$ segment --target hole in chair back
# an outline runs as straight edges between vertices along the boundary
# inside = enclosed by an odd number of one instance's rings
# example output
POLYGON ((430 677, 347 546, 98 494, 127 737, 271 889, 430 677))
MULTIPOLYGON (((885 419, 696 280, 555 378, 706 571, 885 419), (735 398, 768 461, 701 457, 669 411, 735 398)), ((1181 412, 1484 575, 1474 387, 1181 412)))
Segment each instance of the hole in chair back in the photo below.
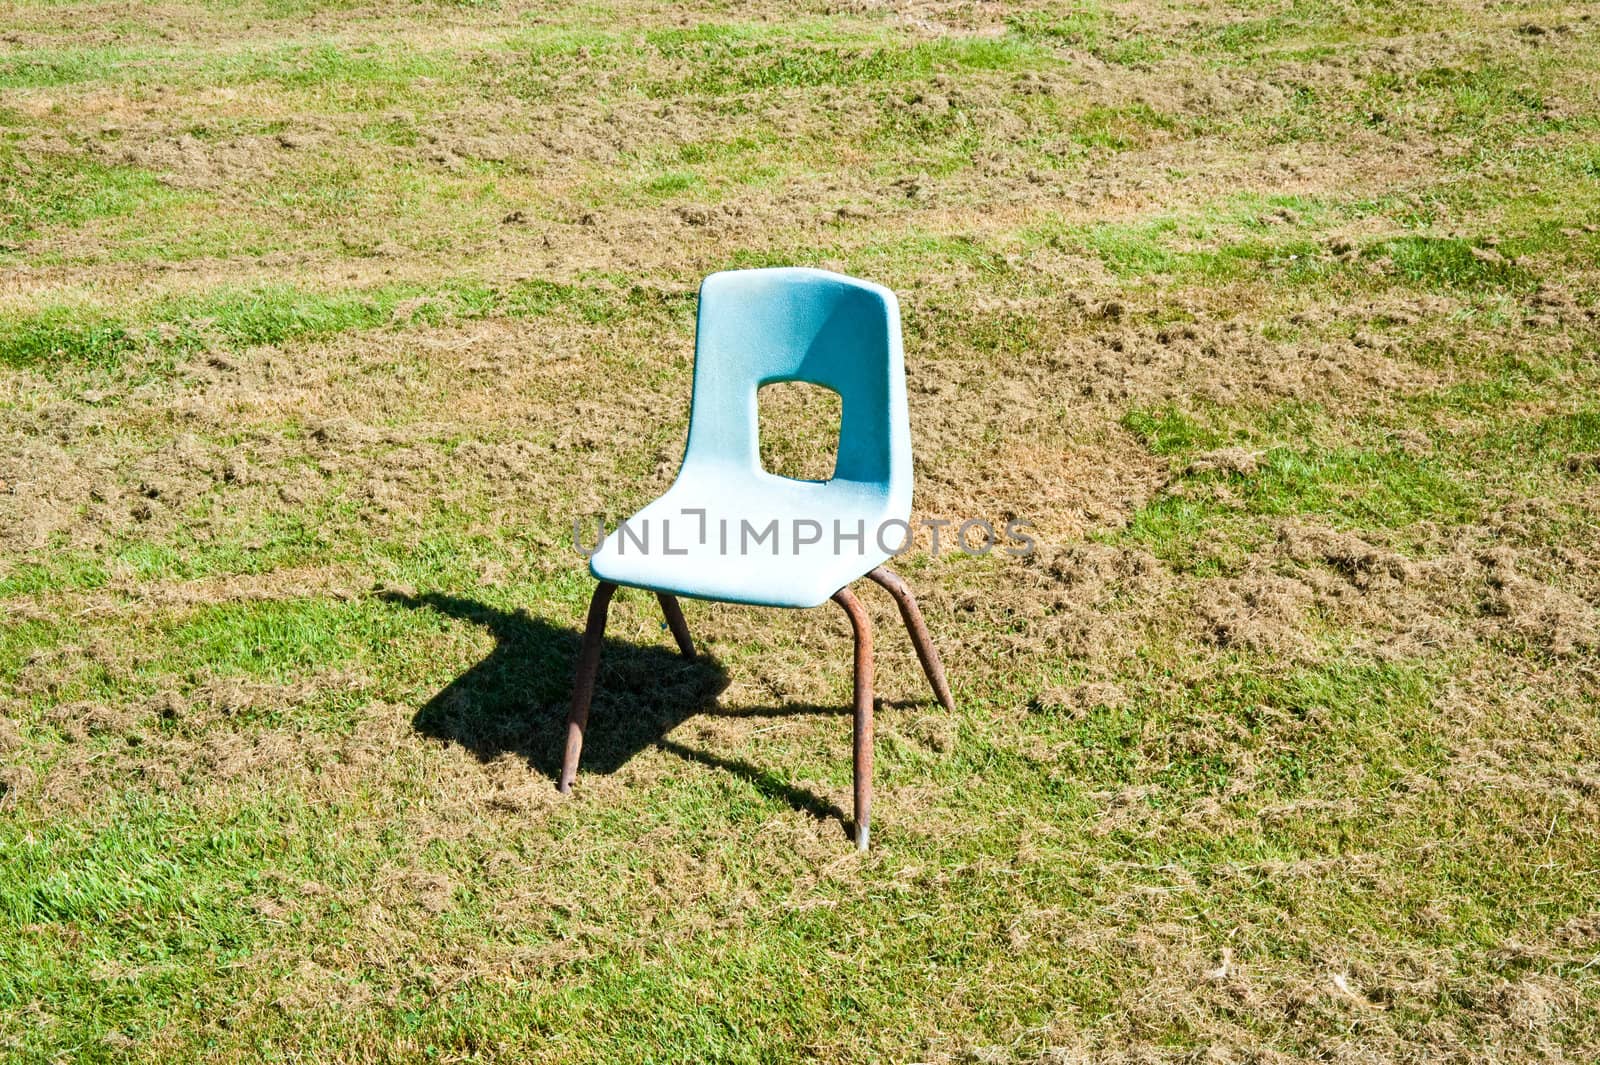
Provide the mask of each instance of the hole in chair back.
POLYGON ((801 480, 826 481, 833 477, 836 467, 842 416, 842 397, 831 389, 804 381, 784 381, 762 385, 758 392, 758 440, 761 465, 768 473, 801 480))

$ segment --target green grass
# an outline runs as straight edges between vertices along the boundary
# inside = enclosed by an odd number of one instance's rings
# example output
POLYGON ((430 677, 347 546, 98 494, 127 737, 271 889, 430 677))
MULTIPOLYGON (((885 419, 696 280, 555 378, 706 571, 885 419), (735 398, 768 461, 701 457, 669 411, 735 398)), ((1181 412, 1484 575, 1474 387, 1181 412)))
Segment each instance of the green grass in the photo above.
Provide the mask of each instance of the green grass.
MULTIPOLYGON (((685 11, 663 5, 247 0, 123 9, 25 0, 7 9, 0 92, 0 1059, 22 1061, 970 1062, 1398 1059, 1593 1060, 1600 1036, 1594 776, 1600 396, 1600 67, 1581 4, 1504 8, 1299 0, 1162 7, 1066 2, 685 11), (591 578, 571 541, 573 519, 628 515, 671 483, 688 429, 698 282, 717 269, 821 266, 888 284, 900 297, 919 517, 1030 522, 1037 556, 908 556, 895 564, 918 594, 957 695, 953 713, 934 704, 890 598, 863 582, 876 651, 874 850, 850 850, 849 628, 836 609, 766 611, 684 601, 699 658, 678 656, 654 596, 624 589, 613 599, 578 787, 554 791, 591 578)), ((826 477, 834 439, 860 412, 781 389, 761 397, 760 459, 778 472, 826 477)))
POLYGON ((95 310, 57 307, 6 320, 0 327, 0 361, 13 366, 109 365, 143 345, 168 353, 194 352, 215 345, 235 348, 325 336, 350 329, 370 328, 389 321, 397 304, 410 293, 397 289, 374 294, 326 295, 301 292, 286 286, 195 299, 183 298, 164 301, 132 323, 107 321, 95 310))
POLYGON ((286 681, 313 668, 340 668, 355 659, 368 657, 394 641, 412 635, 402 619, 364 605, 309 600, 235 606, 230 604, 204 609, 174 628, 165 639, 182 652, 178 662, 164 665, 169 669, 204 669, 219 676, 244 675, 286 681))
POLYGON ((1559 462, 1573 455, 1600 453, 1600 408, 1587 408, 1520 421, 1488 435, 1482 444, 1484 451, 1527 455, 1559 462))
POLYGON ((65 308, 51 308, 0 320, 0 362, 13 367, 67 363, 94 365, 112 365, 137 345, 135 339, 122 324, 107 321, 92 312, 87 313, 65 308))
POLYGON ((1459 238, 1405 237, 1369 246, 1364 253, 1377 259, 1388 259, 1393 274, 1409 283, 1428 288, 1486 291, 1509 290, 1525 290, 1533 286, 1534 279, 1530 272, 1500 254, 1459 238))
POLYGON ((1054 46, 1067 46, 1084 49, 1102 62, 1128 66, 1137 66, 1155 62, 1169 53, 1165 45, 1150 35, 1129 30, 1123 21, 1107 14, 1102 4, 1091 2, 1079 2, 1059 11, 1037 11, 1008 17, 1008 27, 1024 39, 1054 46))
POLYGON ((1028 69, 1036 60, 1036 53, 1024 42, 1005 39, 951 39, 905 46, 881 46, 862 49, 808 48, 769 43, 731 43, 725 38, 676 39, 666 52, 691 64, 695 72, 682 78, 648 87, 648 94, 660 97, 690 96, 719 97, 772 90, 918 80, 940 73, 1028 69))
MULTIPOLYGON (((1401 765, 1413 768, 1438 766, 1444 754, 1425 728, 1433 697, 1432 678, 1415 666, 1343 661, 1266 677, 1249 672, 1247 659, 1229 663, 1239 671, 1216 689, 1154 699, 1143 709, 1100 707, 1063 727, 1068 770, 1100 783, 1126 787, 1148 785, 1183 793, 1225 794, 1241 772, 1261 775, 1251 785, 1283 801, 1334 790, 1376 797, 1392 786, 1401 765), (1341 752, 1352 739, 1379 734, 1388 741, 1384 749, 1372 751, 1360 779, 1333 780, 1350 769, 1341 752), (1205 746, 1194 743, 1195 733, 1228 733, 1231 742, 1205 746), (1291 723, 1315 715, 1320 730, 1293 730, 1291 723), (1253 756, 1266 755, 1264 766, 1253 756)), ((1281 858, 1304 852, 1306 841, 1271 832, 1235 841, 1249 847, 1264 846, 1281 858)), ((1196 856, 1175 839, 1178 851, 1150 858, 1179 861, 1196 856)), ((1209 861, 1226 860, 1214 851, 1203 856, 1209 861)))
POLYGON ((1073 136, 1079 143, 1092 148, 1103 148, 1120 151, 1147 143, 1153 133, 1175 131, 1179 126, 1172 117, 1143 104, 1124 107, 1090 107, 1073 122, 1073 136))
MULTIPOLYGON (((1134 512, 1120 538, 1147 548, 1159 558, 1195 574, 1234 570, 1253 549, 1271 540, 1275 524, 1285 518, 1311 520, 1342 529, 1404 530, 1420 522, 1469 523, 1483 512, 1488 488, 1460 454, 1449 450, 1423 456, 1390 446, 1307 446, 1281 443, 1283 437, 1315 437, 1323 432, 1324 416, 1290 405, 1229 426, 1233 412, 1213 411, 1206 418, 1175 408, 1130 411, 1121 422, 1152 454, 1169 458, 1176 473, 1164 492, 1134 512), (1229 446, 1240 448, 1248 457, 1248 469, 1188 467, 1200 454, 1229 446)), ((1527 446, 1505 450, 1529 453, 1527 446)))
POLYGON ((1544 92, 1528 80, 1526 72, 1511 66, 1484 65, 1436 67, 1405 75, 1383 74, 1370 78, 1368 98, 1386 123, 1405 125, 1420 123, 1445 130, 1480 129, 1518 125, 1548 126, 1541 116, 1544 110, 1544 92))
POLYGON ((95 219, 124 217, 134 212, 181 202, 186 197, 161 185, 154 175, 134 168, 108 165, 70 156, 25 155, 9 148, 0 148, 0 252, 15 251, 16 245, 51 227, 74 227, 95 219))
POLYGON ((95 307, 53 307, 21 315, 0 315, 0 364, 48 369, 77 365, 110 366, 139 349, 167 355, 314 340, 352 331, 496 315, 531 317, 566 312, 591 323, 611 322, 643 313, 682 314, 684 299, 636 288, 620 291, 602 285, 578 285, 531 280, 498 289, 473 281, 427 286, 401 284, 358 290, 319 292, 283 285, 161 300, 149 305, 135 318, 117 322, 95 307))
POLYGON ((660 175, 645 182, 645 189, 652 194, 660 196, 668 196, 694 188, 701 182, 692 174, 677 172, 660 175))
POLYGON ((78 48, 38 50, 9 55, 0 61, 0 88, 46 88, 112 78, 160 53, 149 49, 103 48, 78 48))

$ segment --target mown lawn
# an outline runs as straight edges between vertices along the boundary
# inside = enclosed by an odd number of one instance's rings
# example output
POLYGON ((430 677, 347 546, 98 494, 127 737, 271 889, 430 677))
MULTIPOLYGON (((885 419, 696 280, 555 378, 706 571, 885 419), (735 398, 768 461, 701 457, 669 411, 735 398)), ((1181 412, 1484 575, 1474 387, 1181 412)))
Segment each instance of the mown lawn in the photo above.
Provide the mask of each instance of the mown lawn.
MULTIPOLYGON (((0 1039, 7 1060, 979 1061, 1584 1061, 1600 1058, 1600 21, 1589 5, 1284 1, 752 5, 264 0, 127 5, 15 0, 0 7, 0 1039), (667 485, 684 446, 698 280, 715 269, 815 264, 888 284, 902 296, 921 517, 1031 522, 1035 557, 932 555, 926 536, 899 567, 920 595, 958 697, 954 716, 933 703, 888 598, 866 588, 879 640, 878 795, 871 853, 848 845, 850 633, 839 611, 777 612, 688 603, 701 661, 678 660, 649 595, 622 593, 614 606, 582 777, 571 797, 553 790, 588 579, 572 521, 623 517, 667 485)), ((837 414, 786 395, 763 407, 763 456, 804 472, 837 414)))

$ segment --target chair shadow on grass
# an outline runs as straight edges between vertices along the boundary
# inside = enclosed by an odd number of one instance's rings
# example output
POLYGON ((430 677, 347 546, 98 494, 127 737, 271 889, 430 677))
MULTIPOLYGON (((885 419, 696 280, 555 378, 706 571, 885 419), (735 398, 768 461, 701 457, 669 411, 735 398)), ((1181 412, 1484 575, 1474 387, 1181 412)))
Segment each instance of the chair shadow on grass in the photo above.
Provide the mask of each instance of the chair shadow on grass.
MULTIPOLYGON (((412 595, 385 591, 382 599, 412 609, 424 609, 485 627, 497 640, 490 654, 435 694, 416 714, 412 723, 418 733, 463 746, 484 763, 512 753, 554 782, 558 777, 566 738, 566 721, 581 633, 551 624, 524 611, 507 611, 471 599, 435 593, 412 595)), ((579 787, 585 774, 613 774, 641 751, 651 747, 743 778, 765 796, 776 798, 817 819, 847 823, 847 816, 837 804, 748 762, 714 754, 668 738, 673 729, 695 714, 719 712, 718 697, 728 684, 727 670, 703 650, 692 660, 683 658, 670 644, 640 644, 608 637, 603 644, 600 673, 580 761, 579 787)), ((816 713, 849 717, 849 707, 795 704, 736 711, 728 717, 774 717, 816 713)))

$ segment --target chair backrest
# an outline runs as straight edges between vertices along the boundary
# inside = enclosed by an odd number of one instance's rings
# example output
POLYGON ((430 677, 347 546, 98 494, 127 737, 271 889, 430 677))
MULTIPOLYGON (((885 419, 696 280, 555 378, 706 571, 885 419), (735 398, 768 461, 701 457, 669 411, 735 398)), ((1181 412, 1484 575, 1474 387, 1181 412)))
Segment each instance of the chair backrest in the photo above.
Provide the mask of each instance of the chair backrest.
POLYGON ((721 271, 706 278, 700 289, 691 420, 683 473, 703 463, 759 471, 757 390, 768 383, 799 381, 826 387, 841 396, 841 427, 834 478, 878 486, 909 512, 912 470, 899 309, 895 294, 880 285, 809 267, 721 271))

